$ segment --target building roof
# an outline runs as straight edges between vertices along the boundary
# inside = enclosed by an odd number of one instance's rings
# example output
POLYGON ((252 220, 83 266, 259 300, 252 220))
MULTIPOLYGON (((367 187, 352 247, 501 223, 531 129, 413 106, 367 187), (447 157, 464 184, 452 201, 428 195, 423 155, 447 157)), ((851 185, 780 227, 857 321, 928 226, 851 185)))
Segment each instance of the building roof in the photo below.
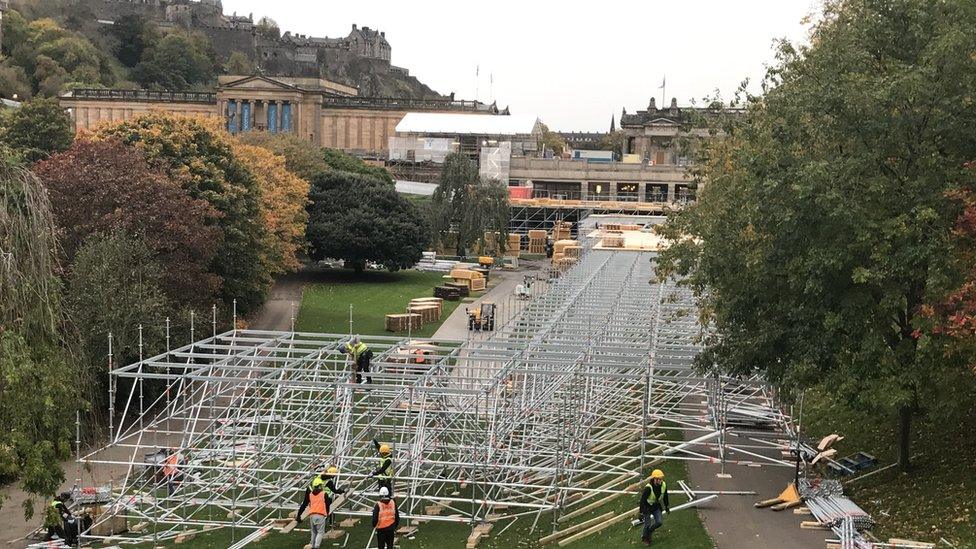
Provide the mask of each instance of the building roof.
POLYGON ((530 135, 536 132, 539 125, 539 120, 535 116, 519 115, 494 115, 451 113, 428 113, 408 112, 398 124, 395 129, 397 133, 442 134, 457 135, 530 135))

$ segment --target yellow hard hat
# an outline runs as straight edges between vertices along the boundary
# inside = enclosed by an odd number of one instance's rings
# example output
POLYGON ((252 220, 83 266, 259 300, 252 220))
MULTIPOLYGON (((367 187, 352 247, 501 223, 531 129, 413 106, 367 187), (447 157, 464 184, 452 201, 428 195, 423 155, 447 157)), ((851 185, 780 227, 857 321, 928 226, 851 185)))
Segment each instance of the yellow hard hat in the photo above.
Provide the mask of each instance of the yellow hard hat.
POLYGON ((327 474, 330 475, 336 475, 338 471, 338 469, 334 466, 330 466, 327 470, 327 474))
POLYGON ((651 476, 652 479, 662 479, 666 476, 665 475, 663 471, 659 469, 655 469, 652 473, 651 476))
POLYGON ((311 486, 313 489, 320 486, 324 484, 324 482, 320 477, 316 476, 312 481, 311 486))
POLYGON ((382 444, 379 449, 380 454, 388 454, 390 453, 390 449, 389 445, 385 444, 382 444))

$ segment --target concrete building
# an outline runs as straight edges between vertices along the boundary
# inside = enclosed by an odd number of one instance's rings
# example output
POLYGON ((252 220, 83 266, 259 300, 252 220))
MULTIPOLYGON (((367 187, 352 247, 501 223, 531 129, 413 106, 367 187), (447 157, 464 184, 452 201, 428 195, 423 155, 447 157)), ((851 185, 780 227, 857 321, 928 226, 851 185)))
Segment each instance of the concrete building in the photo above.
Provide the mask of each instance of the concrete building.
POLYGON ((386 158, 389 140, 394 134, 395 127, 407 112, 460 112, 485 115, 504 114, 496 106, 470 101, 455 100, 453 96, 443 99, 408 99, 358 96, 357 88, 318 78, 297 78, 254 76, 223 76, 215 92, 161 92, 137 90, 76 89, 61 96, 61 104, 68 110, 76 132, 103 122, 124 120, 150 110, 159 110, 193 116, 220 117, 230 133, 246 131, 293 132, 321 146, 341 149, 369 158, 386 158))

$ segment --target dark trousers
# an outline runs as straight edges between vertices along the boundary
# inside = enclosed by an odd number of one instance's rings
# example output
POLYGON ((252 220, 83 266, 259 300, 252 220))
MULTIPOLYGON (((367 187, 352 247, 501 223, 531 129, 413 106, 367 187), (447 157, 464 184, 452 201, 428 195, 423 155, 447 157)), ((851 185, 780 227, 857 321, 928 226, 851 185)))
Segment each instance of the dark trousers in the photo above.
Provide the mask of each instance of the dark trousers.
POLYGON ((361 373, 366 373, 366 377, 367 383, 372 383, 371 375, 369 377, 371 352, 368 350, 359 356, 356 362, 356 383, 362 383, 362 377, 361 373))
POLYGON ((383 530, 376 530, 377 538, 377 545, 378 549, 394 549, 395 527, 391 527, 383 530))
POLYGON ((655 530, 662 526, 663 522, 662 512, 660 507, 656 507, 654 511, 650 512, 644 512, 641 514, 643 523, 642 536, 642 541, 650 541, 655 530))

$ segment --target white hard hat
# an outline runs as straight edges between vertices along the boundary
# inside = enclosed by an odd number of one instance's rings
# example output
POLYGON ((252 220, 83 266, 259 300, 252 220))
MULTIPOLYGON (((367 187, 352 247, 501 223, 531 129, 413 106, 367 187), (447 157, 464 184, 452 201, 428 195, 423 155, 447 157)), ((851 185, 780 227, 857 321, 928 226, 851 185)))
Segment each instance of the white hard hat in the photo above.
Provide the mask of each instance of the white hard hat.
POLYGON ((379 492, 381 497, 389 497, 389 492, 388 488, 384 486, 385 487, 381 487, 379 492))
POLYGON ((358 344, 360 341, 360 337, 359 335, 355 335, 354 337, 353 335, 351 342, 354 344, 358 344))

